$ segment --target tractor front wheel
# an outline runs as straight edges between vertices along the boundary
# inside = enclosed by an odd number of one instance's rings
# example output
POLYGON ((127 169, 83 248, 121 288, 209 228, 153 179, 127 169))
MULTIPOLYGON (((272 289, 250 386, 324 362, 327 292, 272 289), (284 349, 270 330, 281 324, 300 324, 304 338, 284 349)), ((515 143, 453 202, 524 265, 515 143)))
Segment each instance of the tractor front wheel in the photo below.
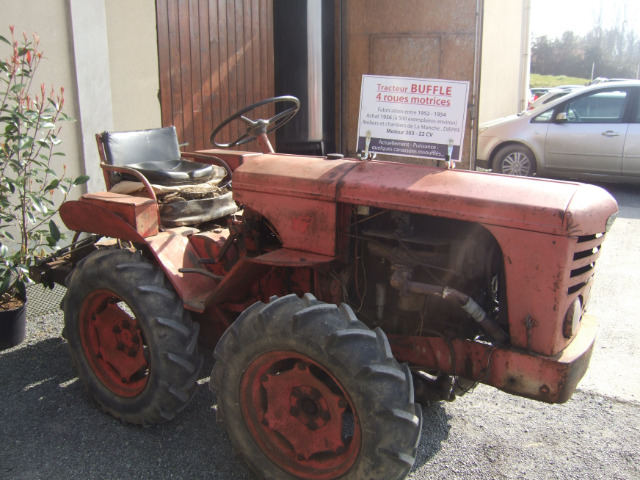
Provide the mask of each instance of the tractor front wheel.
POLYGON ((141 255, 127 250, 98 250, 81 261, 67 280, 67 291, 62 303, 65 316, 64 335, 68 342, 70 353, 78 374, 90 393, 107 412, 127 422, 147 425, 160 423, 172 419, 189 401, 194 391, 202 360, 197 348, 198 325, 191 320, 175 290, 168 284, 163 271, 141 255))
POLYGON ((404 478, 413 464, 421 426, 421 409, 414 405, 411 373, 406 365, 399 365, 392 355, 386 336, 380 329, 372 330, 357 320, 349 307, 324 304, 308 294, 302 299, 294 295, 272 299, 269 304, 257 303, 244 312, 225 333, 215 349, 216 362, 211 378, 212 388, 218 399, 218 421, 226 428, 234 446, 254 471, 266 478, 327 480, 332 479, 371 479, 390 480, 404 478))

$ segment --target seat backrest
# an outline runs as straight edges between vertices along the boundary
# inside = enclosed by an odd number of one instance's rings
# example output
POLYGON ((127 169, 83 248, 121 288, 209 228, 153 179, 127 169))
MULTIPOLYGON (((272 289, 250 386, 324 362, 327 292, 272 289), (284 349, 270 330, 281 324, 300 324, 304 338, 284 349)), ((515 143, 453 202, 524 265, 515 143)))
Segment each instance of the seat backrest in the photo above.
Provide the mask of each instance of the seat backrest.
POLYGON ((135 131, 117 132, 103 132, 101 136, 104 147, 104 161, 110 165, 123 166, 145 162, 161 162, 181 159, 181 155, 176 131, 174 126, 161 128, 135 131))

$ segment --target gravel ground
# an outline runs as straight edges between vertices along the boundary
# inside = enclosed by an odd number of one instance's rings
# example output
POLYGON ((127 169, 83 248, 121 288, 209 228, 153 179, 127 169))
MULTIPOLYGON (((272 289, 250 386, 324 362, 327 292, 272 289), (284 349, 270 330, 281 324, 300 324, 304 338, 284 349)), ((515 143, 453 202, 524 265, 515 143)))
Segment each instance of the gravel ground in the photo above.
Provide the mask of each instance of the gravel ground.
MULTIPOLYGON (((174 421, 160 426, 144 428, 124 424, 103 412, 85 392, 71 367, 65 342, 60 337, 62 326, 61 313, 51 313, 30 321, 27 343, 0 354, 0 433, 3 445, 0 454, 0 477, 11 479, 111 479, 115 478, 248 480, 255 478, 241 462, 235 460, 226 433, 215 425, 215 398, 205 385, 209 378, 203 377, 193 401, 174 421)), ((439 403, 425 409, 422 439, 416 464, 409 478, 418 479, 627 479, 640 478, 640 404, 580 391, 567 404, 554 406, 514 397, 485 386, 478 386, 474 392, 451 403, 439 403)), ((206 350, 206 373, 213 364, 211 352, 206 350)))
MULTIPOLYGON (((621 216, 604 247, 590 312, 600 318, 600 334, 590 369, 573 398, 564 405, 548 405, 511 396, 483 385, 452 403, 437 403, 423 410, 424 423, 418 457, 410 479, 640 479, 640 380, 637 372, 640 329, 637 320, 637 295, 628 293, 638 290, 640 263, 637 241, 640 230, 640 190, 636 187, 617 187, 612 190, 621 205, 621 216)), ((233 455, 226 433, 215 425, 216 398, 206 387, 213 362, 211 351, 204 351, 206 362, 197 392, 189 406, 172 422, 147 429, 124 424, 101 411, 97 404, 87 395, 71 367, 65 341, 61 338, 62 316, 56 307, 63 289, 57 289, 30 308, 26 343, 0 353, 0 479, 192 479, 247 480, 255 478, 233 455)))

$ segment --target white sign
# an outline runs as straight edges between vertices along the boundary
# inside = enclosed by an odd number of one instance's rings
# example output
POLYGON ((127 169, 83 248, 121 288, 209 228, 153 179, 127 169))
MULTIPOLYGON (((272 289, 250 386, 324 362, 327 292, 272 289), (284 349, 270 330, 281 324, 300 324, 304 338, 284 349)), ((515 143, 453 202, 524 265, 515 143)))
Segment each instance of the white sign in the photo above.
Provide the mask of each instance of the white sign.
POLYGON ((460 161, 466 122, 469 82, 431 79, 363 75, 358 130, 357 151, 364 152, 369 137, 368 151, 381 154, 427 158, 445 160, 448 153, 451 160, 460 161))

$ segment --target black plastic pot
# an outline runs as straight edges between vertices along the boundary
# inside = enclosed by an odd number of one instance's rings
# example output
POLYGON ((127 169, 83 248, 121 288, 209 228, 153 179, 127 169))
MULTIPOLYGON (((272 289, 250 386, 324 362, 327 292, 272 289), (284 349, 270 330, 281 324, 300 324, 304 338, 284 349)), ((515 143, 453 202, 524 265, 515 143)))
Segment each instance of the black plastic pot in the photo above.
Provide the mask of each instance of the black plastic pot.
POLYGON ((0 311, 0 350, 4 350, 18 345, 23 342, 26 336, 26 303, 20 307, 12 310, 0 311))

